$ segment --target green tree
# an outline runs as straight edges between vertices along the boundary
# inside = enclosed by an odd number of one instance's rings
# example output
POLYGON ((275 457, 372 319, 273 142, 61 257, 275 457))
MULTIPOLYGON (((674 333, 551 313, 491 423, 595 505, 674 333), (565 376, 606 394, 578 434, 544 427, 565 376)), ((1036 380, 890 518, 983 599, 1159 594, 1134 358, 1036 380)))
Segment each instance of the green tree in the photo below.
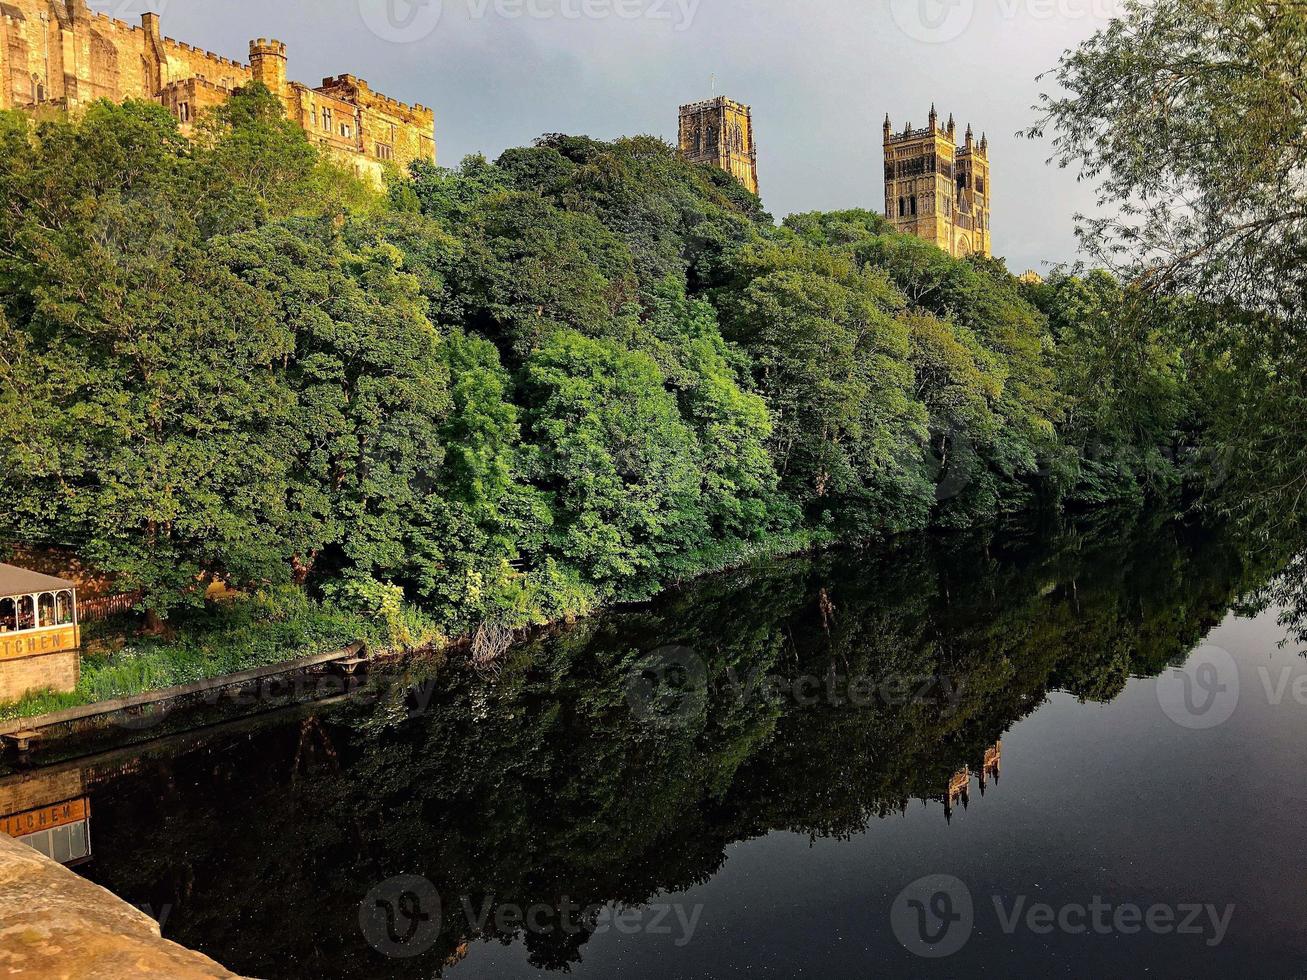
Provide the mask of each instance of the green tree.
POLYGON ((213 256, 197 224, 188 194, 187 156, 170 114, 155 105, 96 103, 80 122, 44 122, 35 133, 12 118, 5 127, 5 150, 0 165, 7 203, 0 225, 0 293, 5 307, 2 422, 6 535, 23 540, 74 545, 94 566, 119 575, 125 588, 142 588, 149 608, 162 611, 194 595, 203 575, 221 575, 242 583, 285 577, 287 456, 292 424, 292 397, 277 372, 292 348, 292 338, 259 291, 243 283, 213 256))
POLYGON ((912 372, 908 360, 908 330, 895 316, 903 300, 882 272, 868 268, 858 269, 849 258, 794 242, 749 248, 740 255, 735 269, 739 284, 730 294, 721 293, 729 337, 750 353, 757 382, 773 414, 772 452, 785 488, 813 512, 850 517, 861 531, 891 530, 922 524, 931 497, 921 464, 921 446, 926 436, 924 408, 911 396, 912 372))
POLYGON ((549 535, 549 549, 611 595, 645 593, 657 578, 660 558, 686 551, 702 541, 705 533, 696 442, 654 362, 646 355, 626 351, 611 341, 590 339, 572 330, 559 330, 530 357, 525 369, 527 440, 531 449, 527 473, 553 498, 556 523, 549 535))

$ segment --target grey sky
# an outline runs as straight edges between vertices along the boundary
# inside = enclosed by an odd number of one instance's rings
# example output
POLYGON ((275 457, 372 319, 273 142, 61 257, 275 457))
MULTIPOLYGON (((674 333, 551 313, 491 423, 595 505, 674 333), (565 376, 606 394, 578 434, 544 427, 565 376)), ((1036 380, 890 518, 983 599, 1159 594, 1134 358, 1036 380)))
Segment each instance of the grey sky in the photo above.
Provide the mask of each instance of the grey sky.
POLYGON ((93 0, 91 6, 135 21, 141 9, 161 9, 165 34, 244 60, 250 37, 273 36, 288 43, 291 77, 314 85, 324 76, 352 72, 388 95, 434 108, 440 163, 452 166, 471 151, 491 156, 553 130, 605 138, 645 132, 675 140, 678 104, 710 96, 715 73, 718 92, 754 106, 763 199, 777 219, 794 211, 883 206, 881 121, 888 110, 896 126, 925 123, 930 103, 989 134, 994 190, 994 249, 1017 271, 1075 257, 1072 215, 1092 205, 1092 194, 1072 174, 1044 165, 1049 147, 1013 136, 1032 119, 1037 74, 1053 66, 1060 52, 1105 24, 1116 0, 612 0, 431 0, 415 11, 403 0, 93 0))

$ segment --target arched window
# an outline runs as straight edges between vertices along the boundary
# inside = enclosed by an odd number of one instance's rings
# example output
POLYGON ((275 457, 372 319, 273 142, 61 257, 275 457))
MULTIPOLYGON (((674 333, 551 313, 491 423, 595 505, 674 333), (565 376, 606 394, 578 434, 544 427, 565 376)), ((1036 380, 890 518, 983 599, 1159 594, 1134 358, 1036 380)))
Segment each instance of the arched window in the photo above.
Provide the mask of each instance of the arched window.
POLYGON ((910 199, 910 208, 912 216, 916 216, 918 212, 917 199, 916 195, 912 195, 910 199))
POLYGON ((27 595, 18 598, 18 630, 27 630, 35 628, 35 604, 33 596, 27 595))
POLYGON ((0 598, 0 633, 17 631, 17 605, 14 598, 0 598))
POLYGON ((899 217, 904 217, 906 214, 906 203, 904 198, 900 196, 899 201, 899 217))
POLYGON ((56 599, 56 624, 60 626, 71 625, 75 623, 75 612, 73 594, 69 591, 64 591, 57 594, 56 599))
POLYGON ((55 598, 53 593, 44 593, 39 596, 38 603, 39 620, 38 625, 42 628, 51 627, 55 625, 55 598))

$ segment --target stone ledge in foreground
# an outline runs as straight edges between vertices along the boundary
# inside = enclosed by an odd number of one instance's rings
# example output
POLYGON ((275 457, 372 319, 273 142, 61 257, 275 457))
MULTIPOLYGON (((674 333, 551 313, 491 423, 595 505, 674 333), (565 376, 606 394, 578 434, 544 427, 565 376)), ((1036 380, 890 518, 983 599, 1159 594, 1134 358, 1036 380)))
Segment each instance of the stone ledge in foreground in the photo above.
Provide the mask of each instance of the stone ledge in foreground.
POLYGON ((62 980, 114 980, 132 978, 191 980, 238 977, 205 956, 162 939, 157 922, 104 889, 84 879, 22 843, 0 834, 0 976, 62 980))

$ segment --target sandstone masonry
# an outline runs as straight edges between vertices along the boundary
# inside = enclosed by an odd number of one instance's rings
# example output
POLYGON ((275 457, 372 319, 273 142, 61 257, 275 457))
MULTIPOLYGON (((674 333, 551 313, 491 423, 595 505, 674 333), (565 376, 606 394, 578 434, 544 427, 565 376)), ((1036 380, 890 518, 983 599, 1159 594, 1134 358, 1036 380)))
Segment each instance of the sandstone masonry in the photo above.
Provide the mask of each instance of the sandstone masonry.
POLYGON ((159 15, 147 12, 137 27, 91 11, 84 0, 0 0, 0 109, 35 109, 47 105, 71 110, 95 99, 156 101, 168 108, 188 135, 203 111, 223 103, 235 89, 258 80, 281 98, 289 118, 298 123, 317 144, 378 182, 387 165, 403 168, 416 159, 435 161, 434 113, 422 105, 407 105, 370 90, 368 83, 349 74, 327 79, 316 89, 287 79, 287 46, 276 40, 260 39, 250 42, 248 65, 161 35, 159 15))

